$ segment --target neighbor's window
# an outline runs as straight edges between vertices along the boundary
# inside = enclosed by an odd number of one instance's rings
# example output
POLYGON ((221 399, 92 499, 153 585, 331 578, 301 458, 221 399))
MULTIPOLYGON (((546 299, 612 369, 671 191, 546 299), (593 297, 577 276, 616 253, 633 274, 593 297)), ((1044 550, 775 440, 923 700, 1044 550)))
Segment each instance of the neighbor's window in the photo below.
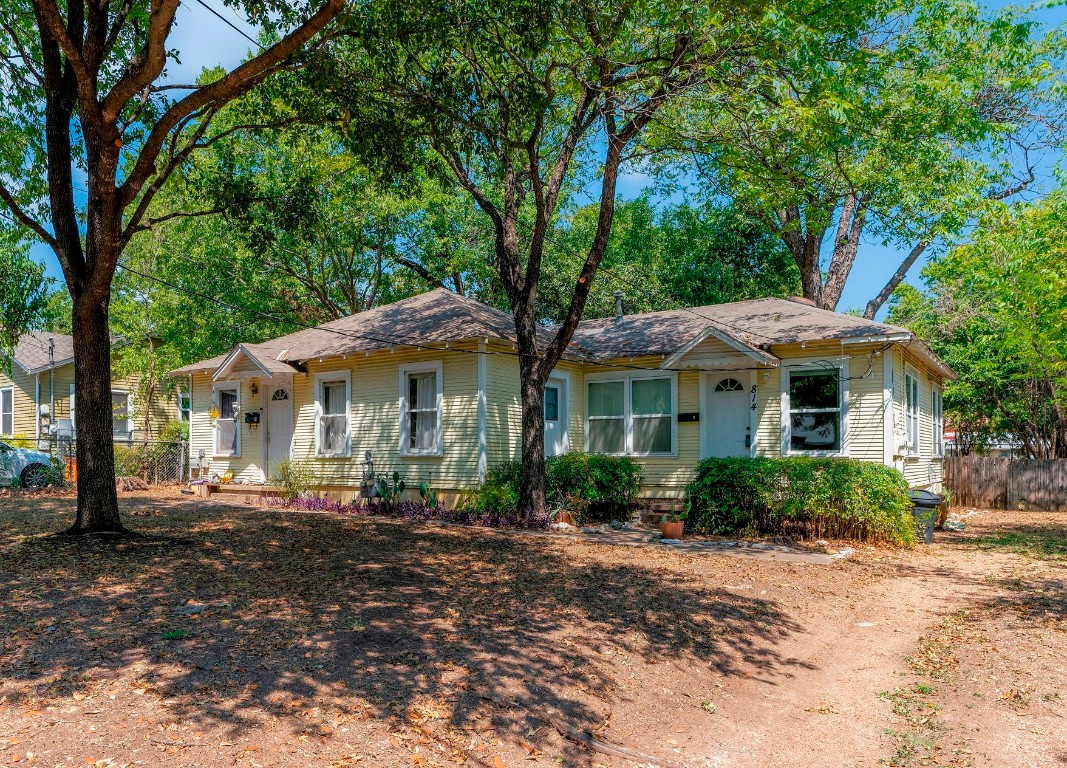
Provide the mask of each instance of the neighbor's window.
POLYGON ((112 398, 113 426, 113 435, 121 437, 127 437, 130 433, 130 398, 128 392, 112 391, 112 398))
POLYGON ((917 454, 919 450, 919 444, 920 422, 919 417, 920 401, 919 378, 911 373, 905 373, 905 415, 907 450, 909 454, 917 454))
POLYGON ((14 387, 0 389, 0 435, 10 436, 14 435, 14 387))
POLYGON ((347 456, 349 443, 348 428, 349 423, 348 414, 349 397, 348 392, 348 378, 321 378, 319 382, 317 443, 319 456, 347 456))
POLYGON ((560 391, 558 386, 547 386, 545 390, 544 406, 546 422, 555 422, 559 421, 559 397, 560 391))
POLYGON ((221 388, 217 390, 217 398, 218 416, 215 421, 215 455, 238 455, 238 442, 239 438, 238 419, 238 392, 236 387, 230 388, 221 388))
POLYGON ((405 369, 402 378, 402 449, 405 454, 438 454, 441 450, 442 401, 441 392, 440 369, 435 363, 433 369, 405 369))
POLYGON ((944 428, 943 405, 942 391, 935 387, 932 391, 933 440, 933 450, 935 456, 944 456, 944 428))
POLYGON ((179 416, 181 421, 190 421, 191 415, 191 394, 187 392, 179 392, 178 397, 178 406, 179 416))
POLYGON ((587 432, 590 451, 611 454, 654 455, 673 453, 674 407, 673 382, 672 378, 654 378, 634 377, 616 381, 590 382, 587 386, 587 432))
POLYGON ((841 451, 842 429, 841 384, 839 370, 791 371, 789 375, 789 414, 790 434, 789 447, 791 451, 808 452, 837 452, 841 451))

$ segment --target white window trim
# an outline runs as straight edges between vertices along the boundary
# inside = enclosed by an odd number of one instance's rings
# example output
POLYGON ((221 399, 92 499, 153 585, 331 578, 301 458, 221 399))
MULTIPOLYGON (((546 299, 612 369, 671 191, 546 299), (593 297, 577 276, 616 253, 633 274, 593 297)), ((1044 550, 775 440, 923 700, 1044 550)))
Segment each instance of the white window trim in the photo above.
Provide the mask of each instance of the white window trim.
POLYGON ((932 453, 935 458, 943 458, 945 454, 944 445, 944 416, 943 391, 941 387, 933 384, 931 388, 932 432, 932 453))
MULTIPOLYGON (((131 393, 128 389, 116 388, 111 388, 112 399, 116 395, 121 395, 126 397, 126 426, 125 431, 128 440, 133 438, 133 402, 131 393)), ((113 421, 113 434, 114 432, 114 418, 113 421)))
POLYGON ((399 389, 399 420, 400 434, 399 451, 402 456, 419 457, 443 456, 443 367, 441 359, 399 365, 398 385, 399 389), (410 448, 410 422, 408 408, 408 374, 435 372, 437 418, 436 445, 432 450, 419 451, 410 448))
POLYGON ((608 455, 650 458, 669 458, 678 456, 678 394, 677 373, 670 371, 650 370, 628 372, 624 374, 608 373, 586 375, 585 380, 585 424, 584 446, 589 450, 590 421, 605 417, 590 417, 589 412, 589 385, 597 383, 623 382, 624 386, 624 452, 607 454, 608 455), (671 419, 671 452, 634 452, 633 447, 633 422, 630 381, 641 379, 670 379, 672 404, 671 419))
POLYGON ((571 448, 570 433, 570 412, 571 378, 569 371, 559 370, 553 370, 545 387, 552 386, 553 379, 562 384, 560 392, 559 412, 558 416, 562 431, 563 453, 569 452, 571 448))
POLYGON ((788 360, 781 370, 781 451, 781 456, 838 457, 849 457, 849 399, 848 370, 849 360, 805 359, 803 360, 788 360), (839 382, 839 404, 841 425, 840 446, 839 451, 814 451, 792 450, 791 445, 791 424, 790 377, 791 373, 815 372, 829 373, 832 368, 838 372, 839 382))
POLYGON ((8 386, 0 387, 0 409, 2 409, 2 405, 3 399, 2 394, 6 392, 10 393, 10 398, 11 408, 10 412, 11 422, 11 432, 2 432, 3 418, 4 412, 0 410, 0 435, 11 437, 15 434, 15 389, 13 385, 8 386))
POLYGON ((314 378, 314 407, 315 411, 314 426, 314 443, 315 457, 319 459, 345 459, 351 457, 352 434, 352 413, 351 370, 343 370, 315 373, 314 378), (322 399, 322 383, 327 382, 337 382, 344 381, 346 388, 346 395, 345 399, 346 407, 346 437, 344 452, 327 454, 323 453, 320 444, 321 431, 320 426, 320 418, 323 414, 322 399))
POLYGON ((179 421, 187 421, 191 422, 192 416, 192 395, 191 391, 181 391, 179 390, 177 394, 177 416, 179 421), (188 398, 188 409, 182 407, 182 402, 183 398, 188 398), (183 418, 183 412, 187 410, 188 412, 188 418, 183 418))
POLYGON ((232 452, 219 450, 218 439, 218 430, 216 424, 212 423, 212 441, 213 457, 218 458, 230 458, 241 457, 241 389, 239 383, 227 383, 212 385, 213 403, 217 408, 219 401, 219 393, 223 391, 236 392, 235 430, 236 434, 236 450, 232 452))
POLYGON ((919 456, 921 451, 921 412, 922 408, 921 397, 921 379, 916 369, 910 365, 905 365, 904 384, 905 388, 903 404, 905 427, 905 455, 909 457, 919 456), (915 382, 915 407, 914 412, 915 438, 913 443, 911 432, 912 415, 908 409, 909 378, 915 382))

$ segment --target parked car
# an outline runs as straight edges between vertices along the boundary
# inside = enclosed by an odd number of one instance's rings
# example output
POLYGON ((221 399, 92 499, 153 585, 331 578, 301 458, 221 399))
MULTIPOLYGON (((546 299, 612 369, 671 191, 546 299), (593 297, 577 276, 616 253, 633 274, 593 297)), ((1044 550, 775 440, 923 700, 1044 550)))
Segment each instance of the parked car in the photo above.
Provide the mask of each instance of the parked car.
POLYGON ((25 448, 17 448, 0 440, 0 486, 9 486, 17 483, 23 487, 34 488, 44 488, 51 480, 53 472, 50 456, 46 453, 36 450, 25 448))

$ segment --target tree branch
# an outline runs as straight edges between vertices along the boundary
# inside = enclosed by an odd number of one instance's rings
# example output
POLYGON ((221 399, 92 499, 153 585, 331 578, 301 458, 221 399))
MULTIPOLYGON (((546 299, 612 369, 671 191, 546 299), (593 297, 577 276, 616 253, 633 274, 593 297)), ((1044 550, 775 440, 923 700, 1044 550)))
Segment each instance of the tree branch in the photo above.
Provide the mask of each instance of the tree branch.
POLYGON ((910 269, 928 246, 928 242, 917 243, 876 297, 867 303, 864 313, 864 318, 873 320, 878 311, 890 297, 906 276, 910 269))
POLYGON ((134 167, 120 188, 121 202, 124 207, 132 202, 155 170, 155 161, 169 134, 185 117, 215 102, 231 100, 251 89, 275 71, 276 67, 295 53, 330 23, 343 9, 345 0, 326 0, 325 5, 292 33, 280 41, 219 79, 191 93, 175 103, 163 114, 143 144, 134 167))
POLYGON ((37 221, 28 215, 17 202, 11 192, 0 182, 0 199, 5 203, 19 223, 31 230, 44 242, 55 250, 58 245, 54 237, 37 221))

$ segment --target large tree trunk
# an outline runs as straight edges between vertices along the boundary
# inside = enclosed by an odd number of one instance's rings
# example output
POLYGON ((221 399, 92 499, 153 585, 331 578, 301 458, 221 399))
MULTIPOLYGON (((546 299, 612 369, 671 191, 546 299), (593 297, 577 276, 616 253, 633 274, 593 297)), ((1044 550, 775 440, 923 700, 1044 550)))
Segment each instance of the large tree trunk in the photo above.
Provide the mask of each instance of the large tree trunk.
POLYGON ((547 496, 545 466, 544 411, 544 384, 530 362, 524 358, 520 360, 522 446, 520 484, 520 506, 518 511, 522 519, 529 521, 542 521, 547 519, 547 496))
POLYGON ((521 412, 521 460, 519 516, 526 521, 542 521, 547 519, 547 509, 544 440, 544 390, 548 372, 537 346, 537 326, 533 303, 535 296, 525 295, 516 307, 515 320, 519 357, 521 412))
POLYGON ((68 532, 73 534, 94 533, 116 533, 124 531, 118 510, 115 482, 113 434, 113 412, 110 377, 111 365, 107 299, 96 303, 88 295, 74 299, 72 318, 75 363, 75 398, 77 418, 76 458, 78 463, 77 508, 76 520, 68 532))

